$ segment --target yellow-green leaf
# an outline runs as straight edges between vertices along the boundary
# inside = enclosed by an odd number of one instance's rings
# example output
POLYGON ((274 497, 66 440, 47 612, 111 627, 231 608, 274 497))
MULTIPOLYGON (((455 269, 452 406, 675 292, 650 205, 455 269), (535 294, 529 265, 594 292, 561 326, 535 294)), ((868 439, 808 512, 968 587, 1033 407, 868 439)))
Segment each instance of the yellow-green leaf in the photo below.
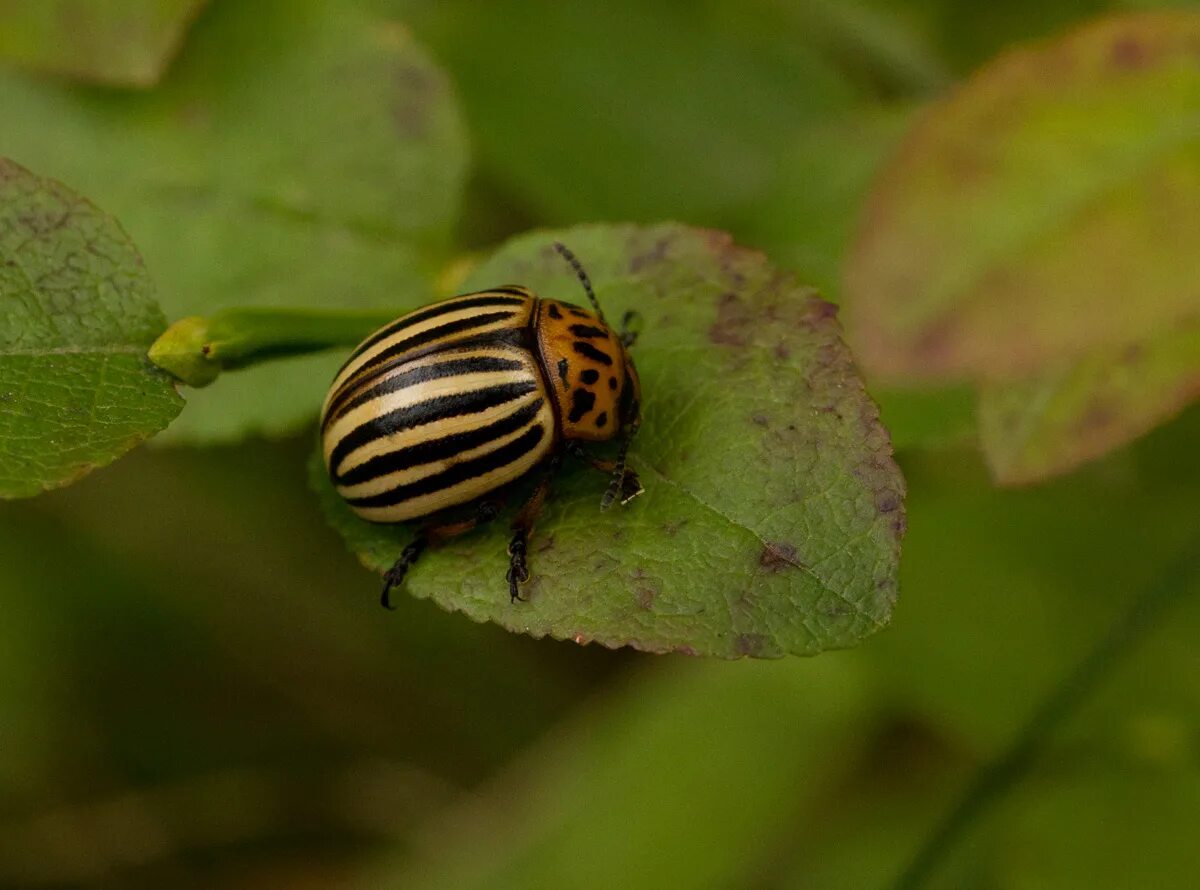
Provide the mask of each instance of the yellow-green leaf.
POLYGON ((0 0, 0 56, 26 66, 83 80, 121 86, 149 86, 157 82, 182 41, 185 31, 208 0, 5 0, 0 0))
POLYGON ((986 377, 994 379, 1030 373, 1101 348, 1116 348, 1165 334, 1200 311, 1200 120, 1200 13, 1174 11, 1109 17, 1053 41, 1006 52, 925 114, 882 175, 869 201, 847 271, 845 299, 859 355, 870 371, 898 380, 986 377))

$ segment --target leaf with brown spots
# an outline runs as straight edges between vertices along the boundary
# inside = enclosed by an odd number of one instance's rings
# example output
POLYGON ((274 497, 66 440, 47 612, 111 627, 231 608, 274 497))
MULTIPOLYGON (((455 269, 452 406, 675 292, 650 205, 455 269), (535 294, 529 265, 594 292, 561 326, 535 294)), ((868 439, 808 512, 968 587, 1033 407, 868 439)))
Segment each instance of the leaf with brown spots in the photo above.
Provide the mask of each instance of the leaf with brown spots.
POLYGON ((1196 331, 1200 318, 1200 79, 1200 14, 1183 10, 1108 17, 1052 41, 1006 52, 922 117, 873 189, 847 269, 845 297, 850 329, 864 365, 884 382, 897 385, 974 381, 982 386, 980 433, 994 476, 1003 483, 1033 481, 1068 469, 1124 443, 1172 416, 1200 392, 1196 331))
MULTIPOLYGON (((551 246, 560 239, 581 258, 610 320, 636 307, 646 324, 633 353, 643 383, 643 424, 629 456, 646 492, 622 508, 599 512, 606 478, 569 459, 532 539, 527 602, 509 603, 505 581, 508 522, 502 520, 422 556, 404 584, 412 594, 515 631, 661 652, 678 651, 727 657, 808 654, 853 645, 888 623, 895 598, 900 538, 904 530, 904 483, 891 456, 889 437, 853 368, 832 307, 757 253, 736 246, 722 233, 665 224, 657 227, 595 226, 521 236, 473 273, 467 290, 515 280, 557 299, 576 300, 580 284, 551 246)), ((389 568, 412 533, 407 528, 372 525, 356 519, 331 489, 318 459, 312 478, 332 523, 370 569, 389 568)))
POLYGON ((136 249, 114 219, 55 181, 43 179, 0 157, 0 498, 25 497, 65 484, 110 461, 163 428, 179 413, 182 403, 167 376, 145 358, 146 349, 166 325, 154 298, 152 285, 136 249))

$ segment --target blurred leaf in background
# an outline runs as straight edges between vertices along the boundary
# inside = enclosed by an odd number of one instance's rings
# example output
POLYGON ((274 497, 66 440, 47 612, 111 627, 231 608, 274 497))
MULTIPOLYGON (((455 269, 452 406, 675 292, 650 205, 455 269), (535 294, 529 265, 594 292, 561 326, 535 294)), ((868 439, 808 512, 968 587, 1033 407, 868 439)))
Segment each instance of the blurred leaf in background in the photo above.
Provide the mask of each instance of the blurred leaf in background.
POLYGON ((187 30, 208 0, 20 0, 0 0, 0 56, 37 70, 108 85, 149 87, 158 81, 173 58, 187 30))
MULTIPOLYGON (((408 307, 428 299, 431 278, 456 215, 465 164, 465 133, 446 78, 401 26, 370 17, 345 3, 267 1, 251 4, 216 2, 199 18, 170 73, 155 91, 100 91, 10 72, 0 75, 0 102, 10 123, 0 132, 0 154, 35 165, 40 173, 62 179, 118 216, 142 251, 170 320, 233 306, 408 307)), ((225 441, 253 432, 293 432, 313 416, 340 360, 334 356, 310 356, 250 370, 224 381, 220 391, 189 391, 187 410, 166 436, 170 441, 225 441)))

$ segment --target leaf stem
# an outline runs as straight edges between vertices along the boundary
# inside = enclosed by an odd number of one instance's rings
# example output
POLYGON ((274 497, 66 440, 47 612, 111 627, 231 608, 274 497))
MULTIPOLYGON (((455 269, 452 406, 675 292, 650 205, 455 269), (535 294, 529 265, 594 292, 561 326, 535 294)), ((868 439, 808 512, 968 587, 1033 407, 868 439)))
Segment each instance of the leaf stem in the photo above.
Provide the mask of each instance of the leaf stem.
POLYGON ((244 308, 227 310, 208 317, 189 317, 172 324, 151 346, 148 354, 151 361, 190 386, 201 387, 210 384, 223 370, 233 370, 273 359, 357 344, 371 332, 402 314, 393 310, 323 310, 244 308))
POLYGON ((1191 590, 1200 574, 1200 539, 1194 541, 1168 566, 1154 583, 1135 599, 1128 611, 1075 667, 1038 707, 1006 750, 995 760, 979 771, 958 802, 929 837, 893 885, 898 890, 913 890, 926 884, 942 861, 972 825, 1011 787, 1023 778, 1033 764, 1045 740, 1073 714, 1119 663, 1158 623, 1169 607, 1191 590))

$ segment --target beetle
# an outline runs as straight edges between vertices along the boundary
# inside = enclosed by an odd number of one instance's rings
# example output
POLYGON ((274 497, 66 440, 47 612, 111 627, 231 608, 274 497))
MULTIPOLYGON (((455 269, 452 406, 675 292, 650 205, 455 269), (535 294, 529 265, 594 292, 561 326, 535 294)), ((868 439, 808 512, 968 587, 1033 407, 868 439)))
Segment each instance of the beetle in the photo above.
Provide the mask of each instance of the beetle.
POLYGON ((390 596, 423 551, 494 519, 514 485, 534 476, 533 490, 512 521, 507 579, 511 602, 522 599, 519 586, 529 580, 528 547, 531 531, 565 455, 577 458, 611 477, 599 508, 628 502, 644 490, 625 457, 641 420, 640 381, 628 351, 636 339, 636 313, 627 313, 618 332, 608 326, 584 267, 570 250, 556 241, 554 248, 571 265, 594 311, 564 301, 544 298, 522 285, 505 285, 434 302, 401 316, 368 336, 351 354, 333 380, 321 412, 321 442, 325 465, 336 490, 360 518, 377 523, 414 523, 417 533, 384 576, 381 603, 391 609, 390 596), (583 443, 619 440, 615 461, 589 455, 583 443))

